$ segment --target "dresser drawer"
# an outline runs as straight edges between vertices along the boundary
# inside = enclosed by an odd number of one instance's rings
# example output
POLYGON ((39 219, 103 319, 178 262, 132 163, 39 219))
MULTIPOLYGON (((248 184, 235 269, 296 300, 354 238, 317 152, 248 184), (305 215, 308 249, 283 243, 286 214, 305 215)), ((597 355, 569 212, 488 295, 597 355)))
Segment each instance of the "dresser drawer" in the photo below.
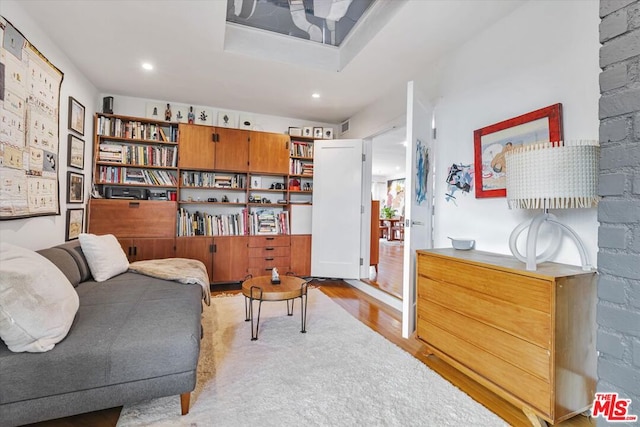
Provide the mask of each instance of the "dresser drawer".
POLYGON ((480 348, 428 322, 418 322, 418 334, 428 336, 428 342, 429 346, 444 353, 465 367, 469 367, 476 373, 501 387, 509 393, 528 403, 545 414, 551 414, 550 384, 546 381, 527 372, 498 357, 484 351, 480 348))
POLYGON ((268 246, 266 247, 248 247, 248 255, 250 258, 263 257, 290 257, 290 246, 268 246))
POLYGON ((262 268, 267 268, 278 267, 280 270, 280 267, 284 266, 288 267, 290 263, 290 257, 254 257, 248 259, 249 267, 262 268))
POLYGON ((494 327, 446 308, 422 298, 418 302, 418 338, 431 343, 435 342, 429 334, 429 329, 424 327, 426 323, 430 323, 429 328, 436 327, 467 342, 476 347, 482 352, 488 353, 510 363, 516 367, 547 382, 551 382, 551 356, 550 351, 494 327))
POLYGON ((452 259, 428 256, 419 253, 418 264, 418 275, 439 281, 451 283, 509 303, 547 313, 551 313, 551 293, 552 285, 549 281, 470 264, 452 259))
POLYGON ((506 304, 498 298, 456 284, 437 281, 419 276, 418 285, 418 304, 423 300, 437 304, 445 308, 488 325, 535 344, 547 350, 551 347, 551 318, 550 314, 511 304, 506 304))
POLYGON ((271 247, 290 246, 290 238, 287 234, 287 236, 250 236, 248 245, 250 248, 255 247, 271 247))

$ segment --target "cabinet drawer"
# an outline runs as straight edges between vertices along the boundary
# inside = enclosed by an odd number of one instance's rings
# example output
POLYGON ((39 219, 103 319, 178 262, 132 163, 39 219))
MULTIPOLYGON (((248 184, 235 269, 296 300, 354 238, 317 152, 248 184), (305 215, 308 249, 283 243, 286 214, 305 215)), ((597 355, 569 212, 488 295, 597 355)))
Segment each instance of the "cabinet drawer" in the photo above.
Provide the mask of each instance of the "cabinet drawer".
POLYGON ((251 267, 247 269, 248 273, 254 277, 269 275, 271 275, 271 272, 274 267, 278 269, 278 274, 281 276, 285 274, 289 270, 289 266, 271 266, 269 267, 260 268, 256 267, 251 267))
POLYGON ((119 238, 136 237, 140 238, 149 237, 175 237, 177 202, 163 201, 144 201, 92 199, 89 203, 88 229, 90 233, 99 234, 113 234, 119 238))
POLYGON ((290 246, 268 246, 266 247, 250 247, 248 250, 248 255, 250 258, 271 257, 290 257, 290 246))
POLYGON ((552 283, 544 280, 475 265, 450 259, 419 254, 418 261, 418 275, 450 283, 523 307, 529 308, 547 313, 551 313, 551 295, 552 283))
POLYGON ((248 247, 269 247, 286 246, 290 246, 290 240, 289 236, 250 236, 248 247))
POLYGON ((551 414, 551 399, 550 384, 544 380, 533 375, 491 354, 484 352, 479 348, 439 328, 428 322, 418 322, 418 335, 423 336, 429 336, 428 344, 435 349, 440 351, 472 370, 493 383, 500 386, 509 393, 528 403, 545 414, 551 414))
MULTIPOLYGON (((551 378, 551 357, 549 351, 505 332, 431 302, 424 299, 418 299, 418 325, 427 322, 477 347, 483 352, 489 353, 549 383, 551 378)), ((430 342, 432 338, 428 335, 418 335, 424 342, 430 342)))
POLYGON ((441 282, 422 277, 418 281, 418 294, 419 300, 424 299, 488 325, 535 344, 545 349, 551 349, 551 315, 549 314, 511 304, 506 304, 500 299, 454 284, 441 282))
MULTIPOLYGON (((249 258, 249 267, 264 268, 273 268, 274 266, 279 268, 279 270, 282 265, 288 267, 290 263, 290 257, 257 257, 253 258, 249 258)), ((285 274, 285 271, 281 272, 285 274)))

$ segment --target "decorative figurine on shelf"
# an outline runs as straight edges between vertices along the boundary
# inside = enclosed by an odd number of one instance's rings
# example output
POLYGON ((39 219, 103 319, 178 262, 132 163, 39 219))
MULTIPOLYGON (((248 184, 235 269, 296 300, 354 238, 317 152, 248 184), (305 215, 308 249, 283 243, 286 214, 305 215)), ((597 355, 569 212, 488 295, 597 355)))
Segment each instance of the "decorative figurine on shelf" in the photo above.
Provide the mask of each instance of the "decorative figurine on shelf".
POLYGON ((227 196, 228 195, 223 195, 222 200, 222 202, 227 203, 229 202, 229 200, 227 196))
POLYGON ((171 107, 170 109, 170 104, 167 103, 167 106, 165 112, 165 119, 166 121, 170 121, 172 116, 171 107))
POLYGON ((158 114, 158 109, 157 107, 153 107, 153 111, 152 115, 155 116, 159 115, 158 114))
POLYGON ((193 111, 193 107, 191 106, 188 113, 188 122, 189 124, 193 124, 195 120, 195 115, 193 111))
POLYGON ((277 268, 274 267, 272 270, 272 274, 271 281, 272 284, 279 284, 281 283, 280 278, 278 273, 277 268))

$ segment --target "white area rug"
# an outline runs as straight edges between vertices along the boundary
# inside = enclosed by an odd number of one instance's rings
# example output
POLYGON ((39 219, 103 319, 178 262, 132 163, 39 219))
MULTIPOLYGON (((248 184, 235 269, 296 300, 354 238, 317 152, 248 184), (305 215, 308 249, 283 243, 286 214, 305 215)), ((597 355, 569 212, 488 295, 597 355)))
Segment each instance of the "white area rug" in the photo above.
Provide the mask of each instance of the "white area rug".
POLYGON ((259 341, 250 341, 250 323, 244 321, 244 297, 237 295, 232 297, 214 298, 210 307, 205 307, 203 321, 205 336, 200 358, 197 387, 191 398, 191 409, 188 415, 180 416, 179 396, 157 399, 123 409, 117 426, 272 426, 295 425, 339 426, 506 426, 505 422, 407 353, 357 320, 317 289, 310 289, 309 296, 306 334, 300 333, 300 299, 296 300, 294 317, 287 316, 285 302, 265 302, 262 307, 259 341))

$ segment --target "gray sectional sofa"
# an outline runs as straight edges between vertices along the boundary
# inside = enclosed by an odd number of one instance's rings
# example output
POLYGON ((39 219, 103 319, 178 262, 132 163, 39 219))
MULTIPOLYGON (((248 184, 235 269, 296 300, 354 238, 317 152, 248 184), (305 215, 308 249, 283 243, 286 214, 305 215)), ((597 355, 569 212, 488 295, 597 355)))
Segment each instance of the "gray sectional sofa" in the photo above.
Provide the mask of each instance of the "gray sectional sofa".
POLYGON ((79 243, 75 241, 38 251, 60 268, 74 286, 79 296, 80 306, 68 335, 51 350, 43 353, 13 353, 0 339, 0 427, 13 426, 119 406, 158 397, 180 395, 183 415, 188 411, 190 393, 195 387, 201 335, 202 289, 197 285, 187 285, 127 272, 100 283, 93 280, 79 243))

